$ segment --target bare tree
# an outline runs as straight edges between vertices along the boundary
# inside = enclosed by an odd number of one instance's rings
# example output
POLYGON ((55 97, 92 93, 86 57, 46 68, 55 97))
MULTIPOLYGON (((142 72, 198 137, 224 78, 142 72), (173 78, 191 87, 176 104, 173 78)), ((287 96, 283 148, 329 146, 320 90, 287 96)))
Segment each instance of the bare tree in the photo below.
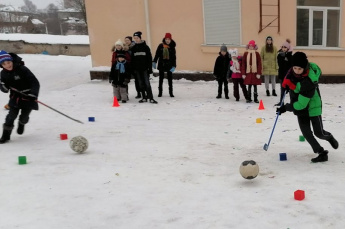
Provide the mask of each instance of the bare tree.
POLYGON ((46 20, 46 23, 48 28, 49 34, 59 35, 61 34, 61 30, 60 23, 58 17, 58 7, 52 3, 48 5, 46 9, 48 17, 46 20))
POLYGON ((64 8, 72 8, 81 13, 82 14, 82 18, 85 22, 87 25, 87 20, 85 4, 85 0, 60 0, 59 6, 60 5, 64 8))
POLYGON ((23 12, 32 13, 36 13, 37 11, 37 6, 34 4, 33 4, 31 0, 23 0, 24 2, 24 6, 21 7, 21 9, 23 12))

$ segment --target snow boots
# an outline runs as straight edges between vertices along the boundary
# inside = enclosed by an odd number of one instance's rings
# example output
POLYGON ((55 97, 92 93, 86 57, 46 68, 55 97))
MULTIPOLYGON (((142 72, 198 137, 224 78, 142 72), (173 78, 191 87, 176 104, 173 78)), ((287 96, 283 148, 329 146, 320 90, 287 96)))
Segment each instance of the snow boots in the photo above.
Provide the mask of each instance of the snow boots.
POLYGON ((11 127, 4 125, 3 126, 3 133, 0 139, 0 144, 3 144, 10 140, 10 136, 12 132, 13 126, 11 127))
POLYGON ((331 145, 334 149, 337 149, 339 146, 339 144, 337 140, 332 136, 333 137, 329 140, 328 140, 331 145))
POLYGON ((24 131, 24 128, 25 124, 24 124, 19 121, 18 124, 17 133, 20 135, 22 135, 24 131))
POLYGON ((323 147, 318 154, 318 156, 310 160, 314 163, 323 162, 328 161, 328 151, 323 149, 323 147))
POLYGON ((275 89, 272 90, 272 95, 275 96, 277 96, 275 89))

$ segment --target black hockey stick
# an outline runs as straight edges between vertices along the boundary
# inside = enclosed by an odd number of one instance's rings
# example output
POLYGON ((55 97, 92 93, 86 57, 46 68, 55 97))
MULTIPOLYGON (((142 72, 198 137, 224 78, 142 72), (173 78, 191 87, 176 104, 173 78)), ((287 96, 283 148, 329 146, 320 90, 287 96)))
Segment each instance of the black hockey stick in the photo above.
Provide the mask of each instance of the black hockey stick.
MULTIPOLYGON (((82 124, 84 123, 79 120, 73 118, 53 108, 38 100, 35 100, 36 102, 41 104, 54 111, 74 121, 82 124)), ((20 94, 25 96, 30 97, 30 96, 14 88, 10 87, 10 89, 20 94)))
MULTIPOLYGON (((273 128, 268 142, 267 144, 265 143, 263 147, 263 148, 266 152, 268 149, 273 135, 277 121, 280 114, 280 112, 277 113, 277 114, 273 128)), ((283 97, 281 102, 280 104, 280 108, 283 105, 286 93, 286 91, 284 91, 283 97)))

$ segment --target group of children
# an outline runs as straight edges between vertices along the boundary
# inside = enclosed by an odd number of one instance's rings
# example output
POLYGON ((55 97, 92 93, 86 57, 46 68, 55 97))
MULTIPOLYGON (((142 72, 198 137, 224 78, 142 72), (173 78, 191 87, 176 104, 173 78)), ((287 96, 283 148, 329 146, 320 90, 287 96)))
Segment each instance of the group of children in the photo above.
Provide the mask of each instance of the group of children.
POLYGON ((175 48, 176 44, 170 33, 166 33, 162 41, 158 46, 153 61, 152 58, 151 51, 148 45, 141 38, 142 33, 139 31, 133 34, 133 37, 129 36, 125 37, 125 45, 119 38, 112 50, 112 65, 109 77, 109 83, 111 83, 113 87, 113 94, 120 102, 120 100, 125 104, 128 100, 128 84, 133 77, 135 81, 135 86, 137 93, 136 99, 140 99, 139 103, 149 102, 155 104, 159 103, 153 98, 152 89, 150 83, 150 75, 156 67, 159 71, 159 86, 158 88, 159 92, 158 97, 162 97, 163 87, 163 80, 166 71, 168 80, 170 97, 174 97, 173 92, 173 87, 172 74, 175 70, 176 66, 176 52, 175 48))

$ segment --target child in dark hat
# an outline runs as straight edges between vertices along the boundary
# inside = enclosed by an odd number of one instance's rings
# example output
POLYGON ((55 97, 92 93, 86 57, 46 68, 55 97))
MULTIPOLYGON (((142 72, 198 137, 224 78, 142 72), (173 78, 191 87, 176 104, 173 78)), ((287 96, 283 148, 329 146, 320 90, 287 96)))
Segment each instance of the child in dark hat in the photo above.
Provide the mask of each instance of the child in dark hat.
POLYGON ((111 71, 109 77, 109 83, 111 83, 113 87, 113 94, 117 99, 122 101, 122 103, 126 103, 128 100, 127 86, 130 81, 131 75, 130 66, 126 59, 125 51, 118 51, 116 57, 116 61, 112 66, 111 71))
POLYGON ((313 162, 323 162, 328 160, 328 151, 321 146, 316 139, 315 136, 323 140, 327 140, 335 150, 339 145, 337 141, 332 134, 323 129, 322 114, 322 103, 320 91, 318 85, 319 78, 321 75, 321 69, 315 63, 309 62, 305 53, 301 52, 296 52, 292 57, 292 67, 288 72, 283 82, 282 87, 290 91, 290 102, 277 108, 277 114, 281 114, 287 111, 293 111, 297 117, 300 129, 303 135, 312 148, 314 152, 318 154, 318 156, 310 160, 313 162), (313 128, 313 132, 311 129, 311 124, 313 128))
POLYGON ((229 100, 229 93, 227 75, 229 68, 230 61, 230 57, 228 53, 227 48, 224 44, 220 47, 220 51, 218 56, 215 61, 214 70, 213 74, 216 79, 218 83, 218 95, 215 97, 218 99, 222 97, 222 87, 224 84, 224 90, 225 98, 229 100))
POLYGON ((2 50, 0 52, 0 67, 4 69, 1 71, 0 86, 0 90, 5 93, 10 92, 9 108, 9 112, 7 116, 3 125, 3 133, 0 139, 0 144, 6 143, 10 138, 14 124, 15 119, 19 116, 17 132, 20 136, 24 131, 24 127, 29 121, 29 116, 32 110, 38 110, 37 98, 39 93, 40 86, 39 82, 35 76, 23 63, 20 57, 13 53, 8 53, 2 50), (26 95, 21 94, 25 93, 26 95))

